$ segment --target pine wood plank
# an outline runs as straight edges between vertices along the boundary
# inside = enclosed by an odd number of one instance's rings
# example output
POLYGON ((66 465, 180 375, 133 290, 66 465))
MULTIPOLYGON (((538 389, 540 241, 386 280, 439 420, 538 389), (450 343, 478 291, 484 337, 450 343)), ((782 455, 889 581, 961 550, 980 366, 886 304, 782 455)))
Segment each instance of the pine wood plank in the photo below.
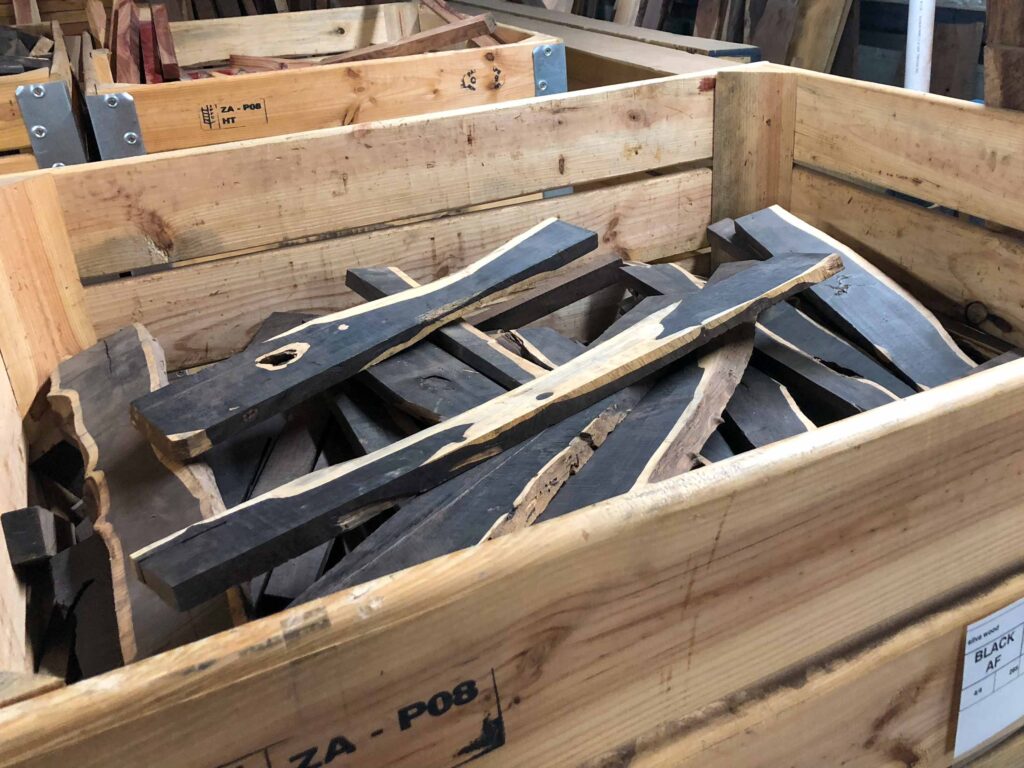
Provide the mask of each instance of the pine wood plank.
POLYGON ((766 71, 723 72, 716 79, 715 124, 732 126, 731 130, 717 134, 713 160, 713 175, 712 220, 744 215, 773 204, 787 205, 790 195, 793 160, 793 130, 796 106, 796 83, 788 73, 766 71))
POLYGON ((90 33, 92 36, 96 48, 105 48, 107 43, 107 15, 105 6, 101 0, 86 0, 85 5, 85 11, 90 33))
POLYGON ((790 253, 842 252, 844 263, 843 273, 806 293, 807 301, 846 333, 895 368, 910 382, 923 390, 961 377, 974 367, 974 363, 960 350, 930 312, 877 268, 842 244, 810 226, 778 206, 736 220, 737 235, 762 256, 790 253))
POLYGON ((1024 212, 1013 202, 1018 180, 1024 172, 1024 160, 1016 150, 1024 138, 1024 116, 1009 110, 992 110, 973 103, 926 94, 908 95, 903 89, 799 73, 794 160, 801 165, 891 189, 1010 227, 1024 229, 1024 212), (936 125, 949 126, 940 134, 928 129, 936 125))
POLYGON ((201 599, 221 582, 244 579, 334 536, 339 520, 390 497, 433 487, 444 478, 466 470, 493 453, 521 441, 551 423, 552 415, 578 412, 610 393, 636 382, 738 324, 751 321, 759 310, 835 273, 842 266, 838 258, 832 255, 816 260, 798 256, 769 260, 684 302, 664 300, 661 309, 600 347, 593 347, 573 361, 460 417, 426 429, 388 449, 312 475, 219 516, 212 524, 197 524, 133 555, 146 583, 168 600, 183 607, 201 599), (283 504, 293 511, 285 518, 270 511, 283 504))
POLYGON ((415 3, 393 3, 360 7, 345 7, 297 14, 275 14, 194 21, 173 22, 170 26, 181 66, 189 67, 205 63, 227 61, 231 54, 263 56, 319 56, 367 46, 388 40, 388 25, 402 18, 401 24, 409 26, 416 17, 415 3))
POLYGON ((291 406, 414 344, 437 328, 468 313, 486 297, 499 297, 518 283, 528 284, 539 276, 559 268, 597 247, 595 233, 551 218, 533 227, 460 272, 428 285, 348 310, 316 318, 262 344, 259 348, 214 365, 159 392, 142 397, 132 406, 133 420, 146 434, 167 452, 183 457, 196 456, 243 428, 291 406))
POLYGON ((0 671, 0 707, 16 703, 63 687, 64 682, 61 678, 46 674, 33 674, 22 672, 0 671))
POLYGON ((399 57, 438 51, 483 35, 490 35, 495 29, 495 23, 491 14, 481 14, 452 22, 393 41, 382 42, 375 45, 325 57, 320 63, 326 65, 393 57, 399 57))
MULTIPOLYGON (((0 458, 0 506, 4 509, 16 509, 28 505, 27 466, 28 449, 25 440, 22 417, 5 363, 0 368, 0 458)), ((26 588, 14 572, 5 542, 0 540, 0 668, 16 672, 30 672, 33 668, 33 653, 25 622, 27 599, 26 588)))
MULTIPOLYGON (((464 18, 468 15, 456 11, 448 6, 445 0, 422 0, 421 7, 427 9, 448 23, 464 18)), ((484 35, 473 39, 473 44, 479 47, 488 47, 494 45, 499 45, 502 41, 493 35, 484 35)))
POLYGON ((968 305, 980 301, 995 322, 985 321, 980 328, 1020 346, 1024 343, 1024 315, 1016 298, 1024 282, 1021 267, 1024 251, 1018 239, 970 224, 963 220, 900 201, 886 195, 798 168, 794 174, 793 210, 808 221, 841 240, 858 243, 871 260, 920 298, 928 308, 946 318, 962 320, 968 305), (978 253, 985 253, 985 259, 978 259, 978 253))
POLYGON ((789 52, 792 46, 797 24, 800 8, 797 0, 767 0, 756 25, 751 29, 750 42, 760 48, 764 60, 779 64, 786 64, 789 60, 789 52))
POLYGON ((230 597, 222 594, 189 614, 169 609, 139 582, 127 559, 128 554, 182 527, 209 517, 224 508, 208 468, 203 464, 180 465, 150 449, 143 438, 132 426, 127 414, 130 401, 167 383, 160 349, 142 326, 131 326, 60 364, 53 375, 48 399, 53 408, 64 418, 82 454, 87 470, 86 504, 98 534, 109 551, 112 584, 122 656, 128 663, 233 626, 230 597))
MULTIPOLYGON (((451 217, 182 268, 168 272, 89 286, 86 291, 88 313, 102 333, 112 333, 127 323, 139 321, 151 329, 167 352, 171 368, 184 368, 228 356, 243 348, 270 310, 301 310, 321 314, 354 306, 359 300, 344 284, 346 269, 375 262, 396 265, 419 281, 429 281, 460 268, 546 217, 559 216, 600 233, 599 250, 580 262, 626 255, 643 260, 665 257, 699 245, 710 213, 711 172, 701 169, 594 191, 451 217)), ((115 264, 106 260, 94 267, 102 271, 115 264)))
POLYGON ((831 69, 842 33, 848 17, 852 0, 802 0, 798 8, 799 12, 788 59, 786 63, 796 67, 821 72, 827 72, 831 69))
MULTIPOLYGON (((699 79, 685 78, 522 103, 504 104, 462 115, 438 115, 368 126, 352 126, 299 137, 281 137, 171 157, 156 155, 126 160, 115 174, 100 165, 71 168, 57 176, 75 253, 83 260, 119 261, 123 264, 161 263, 284 244, 290 240, 496 200, 553 188, 711 157, 713 92, 699 79), (517 160, 517 174, 508 174, 509 157, 540 132, 552 138, 517 160), (234 178, 238 193, 226 198, 210 178, 234 178), (423 144, 441 148, 432 168, 422 164, 423 144), (609 124, 599 135, 592 130, 596 120, 609 124), (490 136, 488 142, 468 143, 469 136, 490 136), (315 162, 320 172, 311 178, 306 162, 315 162), (141 215, 126 218, 122 211, 129 205, 141 215), (347 173, 348 187, 336 182, 347 173), (293 162, 277 162, 284 152, 293 162)), ((279 73, 264 73, 259 78, 277 77, 279 73)), ((162 92, 179 84, 163 84, 162 92)))
POLYGON ((95 335, 84 305, 82 288, 77 276, 54 182, 50 175, 38 175, 24 180, 0 185, 0 220, 5 222, 4 247, 0 251, 0 314, 5 319, 0 325, 0 349, 20 412, 26 414, 39 388, 61 359, 95 343, 95 335))
MULTIPOLYGON (((507 389, 512 389, 542 373, 542 369, 519 356, 510 353, 494 339, 465 322, 457 322, 440 329, 429 338, 451 355, 507 389)), ((401 270, 393 267, 350 268, 346 274, 346 284, 363 298, 369 300, 386 297, 413 288, 420 287, 418 283, 401 270)))

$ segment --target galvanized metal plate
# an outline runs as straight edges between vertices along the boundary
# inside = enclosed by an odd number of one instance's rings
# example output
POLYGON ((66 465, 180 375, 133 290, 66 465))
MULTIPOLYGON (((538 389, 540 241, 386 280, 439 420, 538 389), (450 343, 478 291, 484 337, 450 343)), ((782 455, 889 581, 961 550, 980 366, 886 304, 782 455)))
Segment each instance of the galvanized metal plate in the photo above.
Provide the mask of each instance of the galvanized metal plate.
POLYGON ((535 88, 535 96, 563 93, 568 91, 566 60, 564 43, 539 45, 533 49, 533 61, 535 88))
POLYGON ((19 86, 14 93, 28 132, 33 153, 40 168, 47 168, 84 163, 87 159, 83 142, 73 112, 69 93, 65 82, 46 82, 19 86))
POLYGON ((121 92, 86 96, 86 103, 101 159, 115 159, 145 155, 146 151, 133 97, 129 94, 121 92))

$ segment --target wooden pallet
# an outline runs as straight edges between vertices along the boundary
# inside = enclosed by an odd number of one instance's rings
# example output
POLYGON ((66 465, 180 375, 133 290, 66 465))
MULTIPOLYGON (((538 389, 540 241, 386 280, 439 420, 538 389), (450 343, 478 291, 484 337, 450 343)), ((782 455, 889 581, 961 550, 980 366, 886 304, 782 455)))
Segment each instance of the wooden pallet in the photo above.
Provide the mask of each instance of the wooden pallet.
MULTIPOLYGON (((356 757, 365 765, 452 766, 463 748, 494 747, 479 765, 602 764, 732 766, 759 760, 788 765, 950 766, 950 730, 964 627, 1023 595, 1019 490, 1024 364, 1017 361, 504 538, 329 597, 0 711, 0 764, 153 765, 282 765, 356 757)), ((340 310, 358 301, 343 283, 345 267, 389 263, 423 281, 448 273, 540 218, 556 214, 599 232, 599 252, 652 262, 699 249, 712 216, 738 216, 777 202, 857 247, 942 317, 963 318, 967 304, 983 303, 982 331, 1021 344, 1021 242, 883 193, 887 188, 1011 227, 1024 228, 1017 190, 1024 119, 1013 113, 790 69, 750 65, 710 75, 683 76, 490 107, 47 172, 8 190, 0 220, 34 223, 2 257, 37 265, 37 293, 3 292, 4 327, 23 329, 0 339, 9 385, 0 387, 6 504, 26 506, 21 421, 56 361, 132 321, 141 320, 158 336, 174 369, 206 362, 239 350, 269 310, 340 310), (508 204, 501 202, 570 184, 573 195, 508 204), (80 289, 70 273, 72 261, 82 276, 109 277, 80 289)), ((3 584, 5 667, 26 669, 17 585, 8 575, 3 584)), ((559 315, 560 328, 584 336, 596 300, 559 315)), ((1009 741, 1002 756, 1012 761, 1020 742, 1009 741)))

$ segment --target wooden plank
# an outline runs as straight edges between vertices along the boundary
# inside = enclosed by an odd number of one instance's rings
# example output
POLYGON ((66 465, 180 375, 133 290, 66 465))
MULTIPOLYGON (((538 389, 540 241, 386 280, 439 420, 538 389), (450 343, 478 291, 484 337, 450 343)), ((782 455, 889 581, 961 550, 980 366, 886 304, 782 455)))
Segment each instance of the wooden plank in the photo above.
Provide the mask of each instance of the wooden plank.
POLYGON ((396 40, 378 43, 372 46, 326 57, 319 62, 325 65, 412 55, 432 52, 465 42, 473 38, 492 33, 495 28, 494 18, 489 14, 481 14, 449 23, 396 40))
POLYGON ((985 102, 989 106, 1021 111, 1024 107, 1024 88, 1020 74, 1024 71, 1024 47, 999 45, 987 43, 984 50, 985 102))
POLYGON ((712 220, 744 215, 773 204, 788 205, 793 159, 794 120, 796 104, 796 88, 793 78, 787 73, 764 71, 725 72, 718 74, 716 87, 715 124, 721 128, 716 132, 713 181, 712 220))
POLYGON ((390 59, 268 73, 264 78, 216 77, 175 83, 172 87, 127 89, 134 97, 149 151, 188 148, 421 114, 429 112, 495 103, 534 95, 532 44, 501 46, 497 51, 457 50, 427 55, 422 60, 390 59), (463 87, 463 78, 469 70, 489 75, 463 87), (212 103, 218 110, 202 112, 212 103))
POLYGON ((139 30, 144 82, 149 83, 163 83, 163 77, 157 50, 157 41, 154 23, 150 20, 140 22, 139 30))
POLYGON ((349 444, 358 455, 365 455, 386 447, 396 442, 406 436, 387 415, 385 410, 376 398, 353 382, 348 382, 324 394, 328 405, 349 444))
MULTIPOLYGON (((467 16, 450 8, 444 0, 423 0, 421 3, 421 8, 425 8, 446 22, 452 22, 467 16)), ((487 47, 502 44, 502 41, 498 39, 495 35, 490 34, 474 38, 472 42, 478 47, 487 47)))
POLYGON ((93 38, 94 44, 96 48, 105 48, 107 43, 107 16, 105 7, 102 0, 86 0, 85 5, 85 11, 88 23, 90 33, 93 38))
POLYGON ((758 448, 813 430, 815 426, 794 401, 788 389, 753 366, 748 366, 725 411, 726 419, 723 430, 733 445, 742 445, 748 449, 758 448))
POLYGON ((626 418, 606 440, 600 451, 564 485, 539 518, 546 521, 651 483, 677 476, 693 468, 698 453, 721 422, 722 414, 737 385, 750 358, 753 338, 751 327, 735 328, 725 336, 718 347, 707 352, 694 362, 678 366, 659 379, 626 418))
POLYGON ((39 10, 36 0, 12 0, 15 23, 19 25, 36 24, 42 23, 39 10))
MULTIPOLYGON (((497 22, 505 24, 526 26, 533 32, 561 39, 567 48, 567 63, 571 83, 575 75, 595 78, 589 82, 595 86, 607 85, 621 81, 599 73, 604 66, 629 65, 632 73, 628 81, 674 74, 704 73, 712 76, 713 71, 733 64, 694 53, 634 41, 626 38, 611 36, 532 19, 525 23, 520 16, 506 15, 502 12, 491 12, 497 22), (598 71, 586 72, 586 66, 598 71)), ((451 7, 471 13, 476 10, 472 6, 454 2, 451 7)))
POLYGON ((803 0, 799 5, 799 13, 787 63, 793 66, 820 72, 827 72, 831 69, 842 33, 846 24, 852 0, 803 0))
POLYGON ((166 351, 172 368, 183 368, 225 357, 243 348, 269 311, 300 310, 321 314, 356 305, 358 298, 344 285, 345 269, 374 262, 397 265, 422 283, 459 268, 545 217, 557 215, 599 232, 600 243, 594 259, 625 254, 640 261, 661 258, 698 246, 709 218, 711 173, 701 169, 599 190, 330 240, 90 286, 86 290, 87 310, 101 333, 111 333, 129 322, 140 321, 152 330, 166 351))
POLYGON ((660 31, 652 28, 633 27, 570 13, 563 13, 543 8, 497 0, 462 0, 462 5, 526 19, 515 24, 532 30, 532 21, 539 21, 601 34, 713 57, 720 57, 742 62, 756 60, 758 53, 752 46, 660 31))
POLYGON ((175 456, 195 457, 239 430, 283 410, 414 344, 437 328, 464 315, 488 297, 500 297, 519 282, 528 285, 542 274, 559 268, 597 247, 597 234, 551 218, 533 227, 463 270, 431 284, 348 310, 314 319, 261 344, 258 348, 213 365, 159 392, 141 398, 131 407, 135 423, 159 446, 175 456))
POLYGON ((38 169, 38 165, 34 156, 30 153, 15 154, 0 156, 0 175, 6 174, 23 173, 27 171, 33 171, 38 169))
MULTIPOLYGON (((930 89, 932 93, 959 99, 974 99, 977 86, 977 70, 984 35, 985 21, 980 20, 973 22, 936 23, 933 39, 933 58, 930 89)), ((986 103, 992 106, 1007 106, 991 100, 989 90, 985 88, 986 103)))
POLYGON ((386 450, 320 472, 220 515, 212 525, 199 523, 132 556, 147 583, 167 600, 183 607, 205 598, 217 583, 248 577, 328 539, 338 532, 338 521, 391 497, 429 488, 551 424, 553 414, 563 415, 584 409, 611 392, 622 389, 740 323, 749 321, 761 309, 831 275, 841 267, 837 256, 815 260, 799 257, 770 259, 681 303, 664 298, 662 309, 600 347, 593 347, 570 363, 457 418, 426 429, 386 450), (293 511, 286 516, 272 513, 282 503, 293 511))
POLYGON ((842 273, 822 285, 811 288, 804 298, 831 322, 900 372, 905 379, 923 390, 964 376, 975 364, 960 350, 934 317, 920 303, 877 268, 845 246, 777 206, 767 209, 736 220, 737 235, 763 257, 785 253, 841 253, 845 264, 842 273))
POLYGON ((125 0, 118 4, 116 12, 116 29, 114 39, 114 74, 119 83, 142 83, 139 62, 140 47, 139 42, 139 22, 137 8, 132 0, 125 0))
MULTIPOLYGON (((494 339, 464 321, 444 326, 430 337, 440 348, 507 389, 512 389, 544 372, 539 367, 520 357, 510 353, 494 339)), ((398 268, 380 267, 349 269, 346 274, 346 284, 365 299, 372 300, 397 294, 410 288, 420 287, 418 283, 398 268)))
POLYGON ((222 594, 192 612, 180 613, 168 607, 139 582, 127 559, 128 554, 186 525, 208 518, 224 508, 210 471, 202 464, 181 465, 151 450, 140 433, 130 424, 128 406, 134 399, 167 384, 160 348, 142 326, 131 326, 60 364, 53 376, 48 402, 63 417, 82 453, 87 472, 86 503, 97 533, 110 553, 109 558, 121 654, 127 664, 234 626, 229 596, 222 594))
POLYGON ((982 304, 989 319, 983 322, 982 329, 1019 345, 1024 344, 1024 314, 1016 297, 1024 280, 1021 270, 1024 249, 1017 238, 991 231, 949 216, 813 172, 797 169, 794 174, 793 211, 841 241, 855 242, 873 262, 918 296, 932 312, 957 319, 964 319, 967 305, 982 304), (987 255, 983 261, 976 257, 979 252, 987 255))
POLYGON ((160 68, 163 81, 175 81, 180 79, 180 71, 177 60, 175 47, 169 24, 166 4, 160 3, 152 6, 153 22, 160 68))
POLYGON ((779 64, 786 64, 789 60, 789 53, 796 30, 799 7, 797 0, 767 0, 757 23, 751 30, 750 43, 759 47, 764 60, 779 64))
POLYGON ((1024 212, 1012 202, 1017 180, 1024 171, 1024 161, 1015 150, 1024 138, 1024 117, 1014 112, 988 109, 973 103, 925 94, 911 94, 902 89, 800 73, 798 82, 794 160, 801 165, 864 181, 1012 227, 1024 229, 1024 212), (950 127, 939 134, 928 129, 936 124, 950 127))
POLYGON ((410 27, 416 15, 415 5, 411 3, 394 3, 306 12, 300 16, 292 14, 275 14, 197 21, 172 22, 170 27, 181 65, 188 67, 210 62, 227 61, 231 54, 263 56, 320 56, 371 45, 388 40, 387 24, 396 22, 410 27))
POLYGON ((0 254, 0 305, 4 322, 0 324, 0 349, 20 412, 26 414, 40 387, 61 359, 95 343, 95 335, 86 310, 52 175, 39 175, 25 180, 0 185, 0 221, 4 221, 5 245, 0 254))
MULTIPOLYGON (((362 226, 486 202, 711 157, 713 92, 701 78, 686 78, 495 107, 463 115, 441 115, 370 126, 355 126, 294 138, 279 137, 175 157, 148 156, 124 161, 116 174, 107 165, 77 166, 56 175, 74 250, 81 261, 120 262, 114 273, 134 266, 203 257, 247 248, 275 246, 362 226), (219 177, 235 179, 237 193, 225 198, 219 186, 204 183, 219 177), (522 144, 543 132, 552 139, 522 156, 522 144), (430 169, 421 161, 424 142, 441 149, 430 169), (305 156, 321 170, 314 178, 308 173, 305 156), (276 159, 284 149, 294 161, 282 166, 276 159), (511 155, 517 155, 517 174, 507 173, 511 155), (592 131, 595 121, 610 123, 599 135, 592 131), (469 136, 490 136, 486 143, 469 144, 469 136), (128 201, 139 216, 123 216, 128 201), (608 114, 618 114, 622 120, 608 121, 608 114), (336 182, 347 177, 347 187, 336 182)), ((303 74, 286 72, 261 74, 258 80, 303 74)), ((352 66, 388 66, 383 61, 352 66)), ((163 84, 161 94, 180 85, 163 84)))
MULTIPOLYGON (((958 609, 963 591, 1020 568, 1020 494, 998 479, 1021 468, 1023 370, 1010 364, 784 443, 669 481, 638 497, 614 500, 535 530, 529 530, 289 613, 285 618, 261 621, 179 653, 0 712, 2 759, 39 767, 80 756, 84 768, 135 759, 157 768, 174 765, 184 731, 210 766, 265 748, 274 763, 335 737, 341 717, 348 732, 369 733, 413 700, 408 691, 450 689, 461 680, 489 680, 492 667, 502 701, 529 702, 508 714, 508 739, 493 758, 519 765, 597 761, 637 742, 637 722, 645 722, 638 760, 666 742, 657 734, 721 699, 728 709, 735 691, 764 692, 766 658, 750 648, 771 649, 771 668, 791 675, 779 680, 783 692, 817 691, 818 671, 852 643, 864 641, 864 627, 907 626, 937 594, 958 609), (256 715, 227 736, 216 714, 250 706, 256 715), (936 554, 955 546, 961 554, 954 569, 936 554), (810 673, 804 686, 783 685, 804 669, 810 673), (87 743, 58 737, 86 727, 87 743), (683 614, 679 599, 692 581, 691 602, 683 614), (548 648, 540 665, 523 660, 548 648), (286 694, 304 690, 302 707, 286 694), (635 714, 624 723, 623 705, 635 714), (409 653, 409 636, 421 639, 409 653)), ((404 768, 446 762, 454 751, 476 736, 489 706, 455 708, 426 728, 357 741, 362 760, 404 768)), ((873 766, 907 730, 895 724, 872 754, 862 748, 874 723, 900 691, 916 688, 884 674, 864 681, 875 696, 860 710, 863 738, 850 738, 850 728, 821 723, 839 752, 873 766)), ((918 699, 939 722, 930 743, 945 745, 963 626, 1024 595, 1020 587, 949 621, 950 651, 939 650, 951 671, 934 679, 936 695, 918 699)), ((904 709, 910 729, 921 709, 904 709)), ((839 701, 858 706, 862 699, 840 693, 839 701)), ((915 668, 894 661, 914 681, 915 668)), ((793 744, 793 732, 782 733, 780 744, 793 744)))
POLYGON ((37 506, 33 506, 14 510, 7 511, 0 515, 7 552, 12 565, 16 567, 42 563, 57 553, 58 547, 54 515, 50 510, 37 506))
POLYGON ((717 39, 722 36, 723 0, 698 0, 694 24, 694 34, 698 37, 717 39))
POLYGON ((528 328, 504 334, 503 339, 510 341, 519 349, 520 353, 546 370, 553 370, 578 356, 580 344, 575 340, 564 336, 552 328, 543 327, 539 328, 528 328))
POLYGON ((985 9, 987 13, 986 21, 988 28, 986 43, 990 45, 1024 46, 1024 11, 1019 4, 1010 0, 987 0, 985 9))
POLYGON ((60 678, 47 674, 33 674, 22 672, 0 671, 0 707, 16 703, 63 687, 65 681, 60 678))
POLYGON ((230 18, 239 17, 243 15, 239 0, 213 0, 215 7, 220 18, 230 18))
MULTIPOLYGON (((408 502, 297 600, 300 604, 479 543, 498 522, 520 516, 531 522, 545 510, 542 505, 571 475, 598 455, 603 441, 647 389, 642 385, 633 385, 542 431, 536 436, 408 502)), ((584 349, 577 345, 577 355, 584 349)))

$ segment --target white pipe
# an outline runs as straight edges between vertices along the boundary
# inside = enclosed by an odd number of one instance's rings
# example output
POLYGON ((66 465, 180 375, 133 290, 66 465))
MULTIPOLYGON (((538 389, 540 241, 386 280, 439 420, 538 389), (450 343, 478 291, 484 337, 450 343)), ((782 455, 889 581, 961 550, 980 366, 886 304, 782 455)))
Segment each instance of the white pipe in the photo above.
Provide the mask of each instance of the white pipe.
POLYGON ((908 89, 923 92, 929 92, 932 63, 933 41, 935 20, 936 0, 909 0, 909 12, 904 86, 908 89))

